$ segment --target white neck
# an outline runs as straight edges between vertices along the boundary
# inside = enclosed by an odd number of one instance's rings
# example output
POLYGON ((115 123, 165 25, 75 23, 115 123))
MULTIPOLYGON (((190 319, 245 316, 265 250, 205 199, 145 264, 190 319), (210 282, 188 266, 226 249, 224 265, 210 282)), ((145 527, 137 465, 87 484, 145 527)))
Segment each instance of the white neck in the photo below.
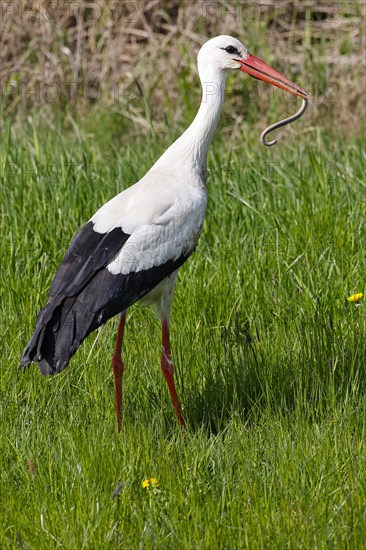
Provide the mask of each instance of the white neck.
POLYGON ((206 167, 208 150, 220 116, 224 100, 227 72, 213 67, 207 66, 203 69, 199 68, 200 77, 202 89, 202 98, 200 107, 194 120, 188 128, 167 150, 160 158, 155 165, 179 163, 183 162, 192 166, 201 173, 206 167))

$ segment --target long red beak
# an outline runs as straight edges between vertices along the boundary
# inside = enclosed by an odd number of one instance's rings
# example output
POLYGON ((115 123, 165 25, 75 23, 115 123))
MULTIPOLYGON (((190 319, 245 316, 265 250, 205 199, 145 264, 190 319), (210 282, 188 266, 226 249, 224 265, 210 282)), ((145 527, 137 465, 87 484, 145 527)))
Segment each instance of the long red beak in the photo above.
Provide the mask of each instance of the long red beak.
POLYGON ((246 59, 236 59, 241 65, 240 70, 247 73, 255 78, 269 83, 288 92, 301 97, 305 99, 309 99, 309 94, 297 85, 282 75, 258 58, 251 54, 250 53, 246 59))

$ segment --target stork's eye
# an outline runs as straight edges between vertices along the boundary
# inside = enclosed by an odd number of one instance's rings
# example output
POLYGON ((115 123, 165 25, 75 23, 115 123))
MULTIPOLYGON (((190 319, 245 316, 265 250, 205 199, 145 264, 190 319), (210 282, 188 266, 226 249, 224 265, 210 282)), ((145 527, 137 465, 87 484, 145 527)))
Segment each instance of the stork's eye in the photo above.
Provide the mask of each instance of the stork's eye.
POLYGON ((224 49, 227 53, 232 54, 239 55, 239 51, 233 46, 231 45, 225 48, 221 48, 224 49))

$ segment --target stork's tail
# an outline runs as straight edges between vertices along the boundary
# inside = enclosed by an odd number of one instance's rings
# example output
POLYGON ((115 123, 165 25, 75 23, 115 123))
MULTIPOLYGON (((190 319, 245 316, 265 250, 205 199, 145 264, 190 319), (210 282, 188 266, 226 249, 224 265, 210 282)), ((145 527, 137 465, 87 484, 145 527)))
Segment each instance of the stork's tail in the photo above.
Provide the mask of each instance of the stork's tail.
POLYGON ((24 367, 33 362, 38 362, 42 375, 56 374, 66 368, 71 358, 88 334, 98 326, 96 322, 95 313, 86 311, 85 306, 81 308, 77 297, 67 297, 60 295, 50 299, 46 306, 42 309, 38 316, 35 330, 21 357, 19 368, 24 367))

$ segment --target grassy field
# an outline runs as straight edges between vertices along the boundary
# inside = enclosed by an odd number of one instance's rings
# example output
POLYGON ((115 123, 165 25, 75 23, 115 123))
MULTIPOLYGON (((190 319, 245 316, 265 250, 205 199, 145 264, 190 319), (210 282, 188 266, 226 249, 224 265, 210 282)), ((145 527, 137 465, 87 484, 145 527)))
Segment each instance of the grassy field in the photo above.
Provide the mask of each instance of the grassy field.
POLYGON ((178 387, 188 428, 187 445, 179 430, 159 365, 160 345, 159 324, 150 311, 135 306, 129 315, 125 339, 124 416, 121 434, 116 433, 111 357, 117 324, 116 318, 88 338, 62 375, 43 379, 35 366, 18 373, 19 357, 34 327, 37 312, 44 303, 53 274, 75 232, 104 201, 142 176, 172 138, 153 136, 127 146, 125 136, 112 140, 107 130, 96 135, 76 125, 66 130, 56 122, 52 130, 42 130, 34 119, 21 134, 4 127, 1 134, 1 318, 0 333, 2 425, 1 438, 1 548, 88 548, 281 549, 366 548, 365 412, 366 366, 366 306, 347 302, 347 295, 365 291, 366 190, 361 142, 357 137, 330 143, 315 130, 295 139, 291 130, 284 131, 279 145, 273 151, 262 148, 256 134, 249 138, 244 122, 241 135, 232 142, 218 135, 211 150, 209 164, 209 207, 198 251, 180 271, 173 310, 172 343, 178 387), (142 480, 154 477, 160 485, 143 489, 142 480))

